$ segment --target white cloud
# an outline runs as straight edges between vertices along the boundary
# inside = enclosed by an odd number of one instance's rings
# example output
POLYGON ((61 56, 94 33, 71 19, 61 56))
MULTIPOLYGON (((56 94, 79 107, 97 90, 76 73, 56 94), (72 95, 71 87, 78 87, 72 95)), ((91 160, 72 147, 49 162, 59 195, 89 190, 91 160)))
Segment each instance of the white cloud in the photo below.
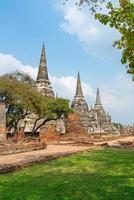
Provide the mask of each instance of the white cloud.
MULTIPOLYGON (((0 75, 11 72, 14 72, 15 70, 19 70, 29 74, 32 78, 36 79, 37 75, 38 69, 39 68, 27 65, 23 65, 18 59, 17 60, 14 56, 0 53, 0 75)), ((57 77, 50 75, 50 79, 55 90, 60 97, 65 97, 71 99, 73 98, 75 92, 76 84, 76 78, 72 76, 61 77, 57 77)), ((87 84, 84 82, 82 82, 83 91, 84 95, 88 98, 93 96, 93 92, 91 86, 87 84)))
MULTIPOLYGON (((125 74, 126 75, 119 74, 118 76, 114 77, 112 82, 107 83, 107 85, 102 85, 100 89, 102 100, 102 102, 107 111, 109 111, 112 116, 113 120, 125 123, 132 123, 134 118, 134 109, 133 102, 134 98, 133 87, 133 83, 130 78, 125 74)), ((13 56, 0 53, 0 75, 11 72, 15 71, 16 69, 19 70, 23 71, 29 74, 35 79, 37 75, 38 68, 27 65, 23 65, 20 61, 13 56)), ((72 99, 75 93, 76 83, 76 77, 71 76, 61 77, 57 77, 50 75, 50 79, 52 83, 52 85, 54 89, 57 93, 59 97, 63 97, 67 98, 72 99)), ((96 91, 93 91, 93 87, 88 84, 84 82, 82 82, 82 84, 83 92, 88 102, 94 102, 95 98, 95 95, 96 91)))
POLYGON ((94 24, 93 17, 88 15, 88 14, 80 10, 76 9, 76 7, 71 5, 68 6, 62 7, 61 12, 62 10, 64 17, 64 21, 62 25, 61 23, 61 28, 65 31, 72 35, 76 35, 79 39, 81 42, 88 43, 92 41, 92 39, 93 39, 99 35, 99 31, 98 27, 94 24))
MULTIPOLYGON (((77 80, 76 78, 72 76, 60 77, 52 77, 51 75, 50 79, 51 77, 52 84, 57 92, 57 94, 58 96, 67 98, 72 99, 74 96, 76 88, 76 84, 77 80)), ((82 84, 83 92, 86 98, 92 98, 94 96, 91 86, 84 82, 82 82, 82 84)))
POLYGON ((27 66, 22 66, 21 70, 26 73, 30 75, 33 79, 36 79, 38 70, 38 68, 35 68, 31 66, 25 65, 27 66))
POLYGON ((37 72, 37 68, 33 68, 32 66, 24 65, 17 59, 12 55, 4 54, 0 53, 0 75, 7 73, 17 71, 15 70, 20 70, 26 73, 28 73, 34 78, 36 78, 37 72))
POLYGON ((84 50, 89 54, 91 54, 105 60, 107 57, 109 60, 112 55, 112 58, 116 49, 112 47, 112 45, 113 41, 119 38, 119 34, 114 30, 109 28, 109 27, 102 25, 101 23, 94 19, 93 15, 90 14, 88 9, 84 8, 82 9, 78 9, 75 5, 75 0, 71 1, 70 1, 64 5, 62 4, 61 0, 58 0, 56 6, 57 10, 61 12, 63 16, 63 23, 60 25, 61 29, 71 35, 74 35, 80 42, 84 50))
POLYGON ((112 82, 107 83, 107 85, 103 85, 102 88, 102 100, 105 107, 111 114, 113 116, 113 120, 116 121, 122 122, 128 124, 126 123, 131 123, 131 125, 134 121, 134 108, 133 104, 134 100, 134 95, 133 91, 134 85, 130 77, 126 75, 126 73, 124 74, 120 74, 113 78, 112 82))

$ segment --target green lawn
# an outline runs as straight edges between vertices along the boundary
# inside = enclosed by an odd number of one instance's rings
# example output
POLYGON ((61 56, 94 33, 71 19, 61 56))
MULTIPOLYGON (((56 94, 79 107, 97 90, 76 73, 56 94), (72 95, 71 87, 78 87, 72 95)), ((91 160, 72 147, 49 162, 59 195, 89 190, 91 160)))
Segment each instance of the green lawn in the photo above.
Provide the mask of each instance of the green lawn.
POLYGON ((0 176, 0 200, 134 200, 134 151, 112 150, 93 150, 82 154, 80 154, 66 157, 51 161, 46 164, 37 165, 32 167, 27 168, 23 170, 8 174, 0 176))

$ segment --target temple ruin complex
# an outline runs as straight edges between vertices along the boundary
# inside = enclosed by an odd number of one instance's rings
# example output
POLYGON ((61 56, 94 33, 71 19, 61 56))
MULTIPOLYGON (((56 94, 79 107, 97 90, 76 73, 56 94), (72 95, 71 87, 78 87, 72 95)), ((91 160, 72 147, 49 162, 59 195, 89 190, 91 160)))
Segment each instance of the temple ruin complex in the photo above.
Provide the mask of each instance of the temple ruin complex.
MULTIPOLYGON (((74 98, 71 104, 71 105, 73 109, 79 116, 82 124, 85 128, 88 133, 101 133, 99 132, 106 133, 111 133, 112 131, 112 126, 111 117, 107 114, 102 105, 100 96, 99 87, 97 90, 96 99, 95 104, 93 108, 89 108, 88 104, 87 103, 83 94, 80 76, 80 72, 78 72, 76 90, 74 98)), ((40 60, 38 72, 36 81, 35 82, 34 87, 43 95, 50 98, 56 98, 52 87, 49 78, 47 66, 47 62, 45 48, 44 43, 43 45, 40 60)), ((65 125, 64 116, 63 118, 56 121, 49 122, 48 124, 53 125, 55 124, 56 127, 58 132, 63 134, 67 131, 65 129, 65 125)), ((31 132, 34 122, 36 119, 36 115, 32 114, 25 119, 26 123, 25 130, 25 132, 31 132)), ((41 120, 40 122, 37 123, 41 123, 41 120)), ((22 120, 21 123, 22 125, 22 120)))
MULTIPOLYGON (((111 116, 107 113, 103 107, 101 100, 99 88, 97 90, 96 99, 95 103, 93 107, 89 107, 87 103, 83 94, 80 76, 80 72, 78 72, 76 88, 76 90, 73 101, 72 101, 71 105, 75 113, 79 115, 81 123, 87 132, 88 133, 113 133, 114 131, 113 124, 111 118, 111 116)), ((51 85, 49 78, 47 66, 47 62, 45 48, 44 44, 43 43, 38 71, 37 78, 33 86, 34 87, 40 92, 43 96, 51 98, 58 98, 53 94, 55 94, 51 85)), ((19 127, 24 127, 24 123, 25 124, 25 128, 24 132, 30 133, 33 129, 34 123, 37 118, 38 117, 34 114, 29 114, 24 120, 20 120, 19 125, 19 127)), ((57 120, 58 121, 52 121, 48 122, 47 126, 50 125, 55 125, 56 129, 58 133, 65 134, 66 132, 66 126, 64 116, 62 118, 57 120)), ((5 112, 5 108, 3 103, 1 103, 0 106, 0 129, 1 131, 0 138, 4 139, 5 137, 6 117, 2 114, 5 112)), ((43 120, 40 120, 37 125, 38 126, 42 121, 43 120)))

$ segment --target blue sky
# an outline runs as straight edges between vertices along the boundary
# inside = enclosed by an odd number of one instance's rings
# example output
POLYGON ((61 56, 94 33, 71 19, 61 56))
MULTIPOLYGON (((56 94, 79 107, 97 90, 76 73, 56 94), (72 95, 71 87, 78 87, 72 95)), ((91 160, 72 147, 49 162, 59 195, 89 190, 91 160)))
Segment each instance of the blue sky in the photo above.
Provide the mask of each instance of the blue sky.
POLYGON ((65 7, 61 4, 60 0, 25 0, 21 1, 15 0, 4 0, 0 2, 0 74, 1 74, 18 69, 28 72, 35 78, 39 61, 41 48, 43 41, 44 41, 46 48, 48 68, 54 89, 59 95, 72 99, 74 94, 77 72, 78 68, 79 68, 81 75, 85 97, 89 105, 93 105, 97 86, 100 87, 103 104, 107 111, 112 115, 113 121, 118 121, 126 124, 130 123, 132 124, 134 120, 134 110, 132 103, 134 99, 133 88, 133 83, 130 76, 126 74, 125 66, 120 65, 120 52, 112 47, 112 41, 119 38, 119 34, 115 31, 102 25, 98 22, 94 20, 92 16, 88 13, 86 9, 79 11, 72 3, 68 3, 65 7))

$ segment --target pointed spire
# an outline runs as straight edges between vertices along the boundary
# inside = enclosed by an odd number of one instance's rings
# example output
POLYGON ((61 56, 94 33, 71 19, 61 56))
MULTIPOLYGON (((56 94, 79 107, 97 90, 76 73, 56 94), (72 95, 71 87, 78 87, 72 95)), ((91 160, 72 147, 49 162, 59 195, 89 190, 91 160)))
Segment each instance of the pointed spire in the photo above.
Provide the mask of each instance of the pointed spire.
POLYGON ((81 85, 80 74, 78 70, 77 83, 76 92, 75 96, 82 96, 83 98, 82 86, 81 85))
POLYGON ((95 106, 102 106, 100 95, 100 92, 98 87, 97 90, 96 99, 95 106))
POLYGON ((42 80, 50 81, 49 80, 47 68, 46 59, 45 46, 43 41, 43 43, 41 55, 39 67, 37 78, 37 81, 42 80))

